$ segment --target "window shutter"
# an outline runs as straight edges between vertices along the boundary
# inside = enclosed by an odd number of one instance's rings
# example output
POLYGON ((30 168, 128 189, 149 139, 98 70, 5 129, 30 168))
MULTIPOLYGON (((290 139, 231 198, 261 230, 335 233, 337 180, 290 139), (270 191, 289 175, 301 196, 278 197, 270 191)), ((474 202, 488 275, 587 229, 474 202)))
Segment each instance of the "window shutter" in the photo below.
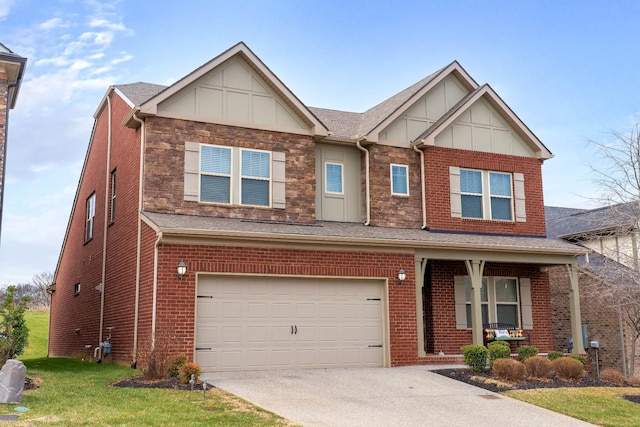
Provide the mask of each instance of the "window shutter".
MULTIPOLYGON (((449 167, 450 175, 450 194, 451 216, 453 217, 462 218, 462 202, 461 198, 460 175, 460 167, 451 166, 449 167)), ((465 325, 466 328, 466 322, 465 325)))
POLYGON ((515 218, 517 222, 526 222, 526 211, 525 198, 524 175, 521 173, 513 173, 514 180, 515 212, 515 218))
POLYGON ((521 304, 522 326, 523 329, 533 329, 532 307, 531 290, 530 278, 520 278, 520 288, 521 304))
POLYGON ((279 152, 272 152, 272 187, 273 191, 272 207, 276 209, 285 209, 286 205, 285 184, 286 184, 285 169, 285 153, 279 152))
POLYGON ((186 141, 185 146, 184 181, 184 201, 199 201, 199 144, 194 142, 186 141))
POLYGON ((465 276, 454 276, 454 284, 455 306, 456 325, 456 329, 467 329, 466 297, 466 293, 465 276))

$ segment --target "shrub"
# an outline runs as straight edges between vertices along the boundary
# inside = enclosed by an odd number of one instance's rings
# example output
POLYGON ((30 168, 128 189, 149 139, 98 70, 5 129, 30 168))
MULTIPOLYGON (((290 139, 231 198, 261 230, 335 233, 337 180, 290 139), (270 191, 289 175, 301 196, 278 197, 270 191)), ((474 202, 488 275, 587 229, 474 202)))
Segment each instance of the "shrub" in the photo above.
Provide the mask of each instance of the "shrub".
POLYGON ((586 357, 579 355, 571 355, 570 358, 580 361, 582 364, 583 368, 586 367, 586 357))
POLYGON ((575 358, 571 357, 564 357, 553 360, 552 363, 551 361, 553 370, 559 378, 577 380, 583 376, 584 372, 584 366, 580 361, 575 358))
POLYGON ((517 348, 518 359, 520 362, 524 362, 527 358, 535 356, 539 353, 537 348, 533 346, 529 346, 525 345, 526 346, 521 346, 517 348))
POLYGON ((169 331, 165 331, 157 333, 153 347, 152 342, 150 337, 140 343, 136 355, 136 365, 143 369, 144 376, 148 379, 161 379, 167 377, 170 364, 170 346, 175 340, 169 331))
POLYGON ((179 370, 187 361, 187 356, 182 354, 180 355, 174 356, 170 364, 168 371, 168 376, 171 377, 175 377, 179 376, 179 370))
POLYGON ((633 377, 629 377, 626 382, 630 385, 633 386, 640 386, 640 377, 635 376, 633 377))
POLYGON ((510 358, 511 354, 510 346, 507 342, 503 341, 495 341, 488 344, 488 352, 490 361, 490 365, 493 366, 494 361, 498 359, 505 358, 510 358))
POLYGON ((552 362, 548 358, 541 356, 531 356, 524 360, 524 364, 526 367, 528 376, 535 378, 547 378, 549 373, 552 368, 552 362))
POLYGON ((462 348, 464 359, 464 363, 473 371, 477 372, 482 371, 486 369, 486 363, 488 351, 487 348, 481 345, 467 345, 462 348))
POLYGON ((624 376, 619 370, 612 368, 606 368, 601 371, 600 376, 601 380, 620 385, 624 384, 625 381, 624 376))
POLYGON ((521 362, 508 358, 502 358, 494 361, 493 366, 493 374, 497 379, 515 382, 519 382, 525 380, 526 369, 525 365, 521 362))
POLYGON ((559 351, 551 351, 549 352, 548 353, 548 359, 552 361, 558 358, 563 357, 564 357, 564 353, 559 351))
POLYGON ((192 375, 194 376, 194 380, 197 381, 201 372, 200 368, 198 364, 194 362, 188 362, 190 363, 185 363, 181 366, 179 370, 180 378, 180 382, 184 384, 189 383, 192 375))
POLYGON ((28 296, 24 296, 16 303, 16 286, 8 286, 6 292, 5 298, 0 306, 0 342, 0 367, 9 359, 12 359, 21 354, 28 343, 28 329, 24 314, 27 308, 27 304, 30 300, 28 296))

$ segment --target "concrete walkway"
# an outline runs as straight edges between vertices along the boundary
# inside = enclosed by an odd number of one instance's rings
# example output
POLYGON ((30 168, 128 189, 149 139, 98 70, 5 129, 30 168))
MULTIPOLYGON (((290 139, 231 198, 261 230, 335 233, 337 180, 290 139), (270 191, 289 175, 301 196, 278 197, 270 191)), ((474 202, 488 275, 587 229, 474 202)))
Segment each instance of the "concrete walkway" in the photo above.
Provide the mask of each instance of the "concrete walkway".
POLYGON ((459 426, 494 427, 498 424, 513 426, 591 426, 585 422, 512 399, 430 372, 434 367, 411 366, 392 368, 327 369, 215 373, 203 374, 207 381, 248 401, 303 426, 459 426))

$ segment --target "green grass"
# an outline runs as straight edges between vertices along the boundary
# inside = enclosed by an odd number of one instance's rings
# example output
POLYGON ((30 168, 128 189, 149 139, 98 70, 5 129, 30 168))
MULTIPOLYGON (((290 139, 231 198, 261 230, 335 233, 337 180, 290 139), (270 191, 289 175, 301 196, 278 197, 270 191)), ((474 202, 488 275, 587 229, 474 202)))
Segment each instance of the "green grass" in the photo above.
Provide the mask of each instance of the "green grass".
MULTIPOLYGON (((20 358, 27 366, 27 376, 41 380, 40 388, 23 392, 24 399, 21 405, 30 409, 20 415, 19 420, 10 424, 17 426, 70 426, 96 425, 115 426, 173 426, 178 425, 201 426, 264 426, 287 425, 287 421, 219 389, 214 389, 203 395, 202 390, 192 392, 186 391, 109 387, 116 380, 140 373, 129 368, 117 365, 89 363, 74 359, 44 357, 46 353, 48 326, 48 312, 30 312, 27 317, 30 333, 29 346, 20 358)), ((15 405, 0 405, 0 413, 14 413, 15 405)))
POLYGON ((640 388, 592 387, 594 388, 567 388, 526 390, 505 392, 504 395, 523 401, 597 425, 608 427, 637 427, 640 423, 640 405, 623 399, 621 395, 640 395, 640 388))

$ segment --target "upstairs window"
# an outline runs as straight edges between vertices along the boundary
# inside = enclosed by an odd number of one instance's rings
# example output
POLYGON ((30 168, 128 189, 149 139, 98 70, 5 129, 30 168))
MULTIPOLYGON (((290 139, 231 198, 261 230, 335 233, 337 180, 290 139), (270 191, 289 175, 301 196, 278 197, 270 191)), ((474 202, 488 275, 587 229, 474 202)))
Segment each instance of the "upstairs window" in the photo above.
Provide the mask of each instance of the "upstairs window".
POLYGON ((86 217, 85 230, 85 242, 91 240, 94 234, 94 226, 96 203, 96 195, 94 192, 86 201, 86 214, 85 219, 86 217))
MULTIPOLYGON (((268 151, 243 149, 202 144, 200 150, 200 178, 199 201, 225 204, 270 207, 272 200, 272 153, 268 151)), ((284 172, 277 184, 284 184, 284 172)), ((283 163, 283 158, 278 161, 283 163)))
POLYGON ((339 163, 327 162, 325 164, 325 192, 332 194, 344 194, 343 185, 344 185, 343 178, 343 165, 339 163))
POLYGON ((241 164, 241 204, 246 205, 269 206, 270 201, 271 157, 269 152, 243 149, 241 152, 242 159, 241 164))
POLYGON ((512 178, 511 174, 507 173, 465 169, 460 169, 460 187, 462 218, 471 218, 501 220, 511 221, 513 219, 512 178))
POLYGON ((408 181, 408 166, 405 165, 391 164, 390 170, 391 176, 391 189, 392 195, 409 196, 408 181))
POLYGON ((115 221, 116 211, 116 168, 111 172, 110 181, 110 217, 110 221, 111 223, 115 221))

